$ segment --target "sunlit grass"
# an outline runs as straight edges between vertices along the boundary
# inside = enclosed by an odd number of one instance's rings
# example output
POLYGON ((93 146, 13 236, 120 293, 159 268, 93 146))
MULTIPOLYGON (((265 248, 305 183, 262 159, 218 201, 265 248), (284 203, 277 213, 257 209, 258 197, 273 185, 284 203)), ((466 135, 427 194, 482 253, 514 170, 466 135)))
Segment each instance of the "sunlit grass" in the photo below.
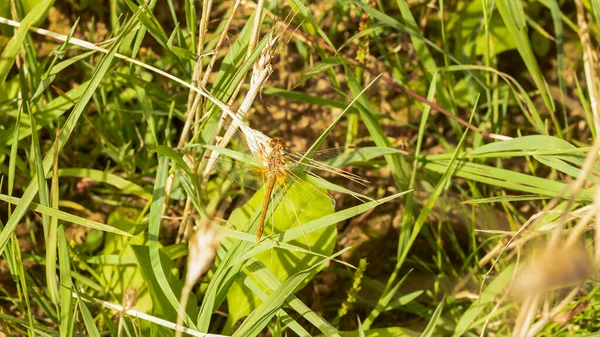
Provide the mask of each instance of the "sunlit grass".
POLYGON ((102 5, 84 1, 18 0, 0 3, 0 165, 0 261, 0 331, 7 335, 169 336, 186 334, 200 336, 387 336, 570 335, 597 332, 595 270, 600 257, 597 185, 600 118, 597 45, 600 23, 600 4, 578 0, 569 5, 553 0, 539 2, 491 1, 384 2, 376 1, 273 2, 153 1, 113 0, 102 5), (281 157, 291 161, 284 183, 269 194, 247 189, 238 173, 213 170, 217 155, 244 165, 251 155, 260 165, 263 183, 270 172, 269 144, 276 138, 300 153, 285 150, 281 157), (321 163, 311 158, 324 148, 352 149, 353 153, 321 163), (256 230, 264 224, 267 232, 257 241, 256 230), (301 189, 302 183, 311 184, 312 192, 301 189), (231 143, 236 131, 245 135, 231 143), (304 162, 306 171, 292 171, 304 162))

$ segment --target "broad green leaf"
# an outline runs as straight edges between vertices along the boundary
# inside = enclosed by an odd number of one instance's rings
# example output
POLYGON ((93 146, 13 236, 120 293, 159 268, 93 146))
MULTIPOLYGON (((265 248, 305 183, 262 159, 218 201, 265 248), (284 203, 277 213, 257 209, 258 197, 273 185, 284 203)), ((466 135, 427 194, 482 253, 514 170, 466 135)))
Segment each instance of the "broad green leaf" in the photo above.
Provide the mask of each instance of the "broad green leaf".
MULTIPOLYGON (((173 309, 169 299, 165 293, 165 285, 175 292, 180 295, 183 284, 179 277, 172 272, 177 269, 173 263, 174 261, 161 251, 159 252, 161 267, 166 278, 166 285, 159 280, 158 276, 153 269, 149 267, 152 263, 148 246, 133 245, 132 247, 144 280, 144 285, 148 288, 148 292, 152 299, 153 306, 152 314, 157 317, 173 322, 177 321, 177 309, 173 309)), ((190 293, 191 298, 188 302, 186 310, 189 316, 193 317, 197 315, 198 308, 196 302, 194 293, 190 293)), ((173 336, 173 330, 157 326, 153 328, 158 331, 158 336, 173 336)))
POLYGON ((298 272, 287 279, 274 291, 270 294, 268 298, 255 309, 236 331, 233 335, 234 337, 241 336, 257 336, 268 323, 276 313, 276 309, 280 308, 292 293, 297 290, 300 285, 305 283, 310 276, 314 274, 316 269, 321 269, 323 263, 340 255, 343 251, 333 254, 329 259, 324 259, 306 269, 298 272))
POLYGON ((240 257, 240 261, 245 261, 250 258, 268 250, 278 247, 279 242, 290 242, 302 238, 311 233, 336 224, 361 214, 375 207, 383 204, 413 191, 411 190, 403 192, 380 199, 368 202, 330 214, 326 216, 289 229, 283 233, 276 234, 271 240, 261 240, 259 244, 244 252, 240 257))
MULTIPOLYGON (((129 208, 119 208, 110 214, 107 222, 108 224, 125 232, 131 233, 134 237, 128 237, 120 236, 110 233, 106 234, 103 248, 99 254, 95 256, 96 260, 108 257, 112 257, 123 262, 129 261, 135 257, 132 245, 139 245, 144 244, 148 241, 144 237, 144 232, 145 226, 136 224, 135 220, 139 215, 139 211, 129 208)), ((142 266, 135 264, 123 264, 107 264, 101 265, 101 275, 112 295, 120 299, 125 291, 129 288, 134 288, 139 290, 143 289, 145 282, 142 276, 141 270, 142 266)), ((134 308, 139 311, 149 313, 152 308, 152 304, 149 294, 145 293, 140 296, 134 308)))
MULTIPOLYGON (((243 283, 246 286, 263 301, 267 300, 267 293, 271 293, 275 291, 281 286, 281 282, 258 260, 252 258, 244 271, 243 283), (262 288, 257 285, 259 281, 263 286, 262 288)), ((313 311, 294 295, 290 295, 287 300, 287 304, 305 319, 322 332, 326 337, 339 337, 337 330, 324 319, 313 311)), ((283 316, 282 323, 286 324, 295 332, 300 336, 311 336, 305 330, 298 326, 295 321, 286 321, 286 317, 283 316)), ((279 313, 288 316, 283 309, 279 309, 279 313)), ((232 323, 229 319, 227 323, 232 323)), ((328 257, 322 257, 325 259, 328 257)))
MULTIPOLYGON (((265 231, 263 236, 268 236, 273 233, 280 233, 294 227, 325 216, 334 213, 332 201, 325 193, 316 191, 306 190, 302 183, 295 183, 288 190, 286 194, 275 210, 272 216, 265 225, 265 231)), ((279 281, 283 282, 292 275, 313 265, 322 258, 315 256, 279 248, 266 251, 254 256, 260 261, 272 272, 279 281)), ((233 284, 227 296, 229 305, 229 313, 232 317, 233 323, 253 311, 261 302, 260 298, 238 281, 233 284)), ((306 247, 318 254, 330 255, 335 245, 337 233, 335 226, 330 226, 314 232, 290 242, 299 246, 306 247)), ((235 210, 228 219, 236 228, 241 230, 250 219, 250 215, 260 208, 264 199, 264 192, 262 187, 244 206, 235 210)), ((314 269, 314 274, 307 276, 306 282, 321 269, 314 269)))
MULTIPOLYGON (((475 55, 483 55, 486 51, 486 44, 490 43, 483 32, 481 21, 485 19, 482 5, 484 1, 471 1, 460 13, 461 18, 458 23, 457 47, 464 53, 470 56, 474 46, 475 55), (472 37, 477 33, 475 39, 472 37)), ((493 51, 494 55, 516 48, 515 42, 511 39, 507 29, 499 14, 500 13, 494 12, 488 22, 488 27, 490 35, 492 39, 493 51)))
MULTIPOLYGON (((165 255, 160 253, 158 240, 160 231, 162 214, 165 200, 165 193, 169 166, 168 168, 169 158, 165 156, 159 156, 159 165, 157 171, 157 176, 155 182, 152 201, 150 208, 149 218, 148 233, 149 238, 147 251, 149 258, 152 275, 156 279, 157 285, 154 292, 160 292, 164 300, 160 300, 160 304, 164 312, 171 312, 176 313, 179 308, 179 299, 177 295, 181 294, 181 284, 177 278, 170 273, 170 261, 165 255)), ((186 323, 191 327, 197 330, 196 326, 188 314, 186 312, 185 319, 186 323)), ((137 251, 136 256, 140 259, 141 253, 137 251)), ((145 281, 150 282, 148 275, 145 281)), ((189 301, 190 304, 195 301, 189 301)))

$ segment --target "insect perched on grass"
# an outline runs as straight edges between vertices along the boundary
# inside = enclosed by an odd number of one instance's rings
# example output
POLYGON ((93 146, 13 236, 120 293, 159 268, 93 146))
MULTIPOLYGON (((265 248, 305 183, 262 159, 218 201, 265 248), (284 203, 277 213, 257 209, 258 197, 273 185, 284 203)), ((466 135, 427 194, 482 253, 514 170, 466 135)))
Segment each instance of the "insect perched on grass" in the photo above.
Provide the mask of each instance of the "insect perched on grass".
POLYGON ((220 163, 228 161, 215 158, 218 153, 224 154, 238 160, 234 163, 235 169, 219 169, 219 171, 227 171, 230 176, 244 186, 252 188, 264 187, 264 195, 256 237, 257 242, 261 239, 268 213, 275 191, 280 191, 283 201, 292 217, 298 218, 299 213, 303 210, 301 205, 314 201, 321 202, 324 196, 333 201, 326 189, 333 188, 339 191, 351 194, 360 198, 360 194, 351 191, 329 183, 317 175, 314 171, 320 171, 332 173, 343 177, 362 185, 367 185, 368 181, 357 175, 335 166, 343 166, 352 160, 358 159, 352 154, 359 155, 354 147, 346 147, 329 149, 315 152, 311 157, 289 150, 282 138, 271 138, 246 126, 240 127, 243 138, 242 142, 247 144, 253 156, 242 156, 237 152, 215 146, 205 146, 213 151, 213 156, 204 156, 209 162, 220 163), (292 193, 287 191, 293 184, 295 188, 292 193), (322 161, 327 160, 329 164, 322 161))

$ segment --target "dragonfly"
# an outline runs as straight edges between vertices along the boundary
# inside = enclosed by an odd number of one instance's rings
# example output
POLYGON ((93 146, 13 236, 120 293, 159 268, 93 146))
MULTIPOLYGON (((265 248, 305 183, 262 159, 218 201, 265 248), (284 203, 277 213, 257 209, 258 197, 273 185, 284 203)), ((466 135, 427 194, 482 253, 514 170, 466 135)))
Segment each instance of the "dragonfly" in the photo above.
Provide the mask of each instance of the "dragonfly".
MULTIPOLYGON (((355 147, 345 147, 328 149, 314 152, 314 155, 298 153, 290 150, 282 138, 271 138, 256 130, 245 126, 241 127, 242 140, 251 151, 251 161, 238 156, 235 170, 230 172, 241 185, 255 189, 264 186, 264 194, 255 241, 259 242, 263 234, 269 208, 272 202, 275 189, 285 191, 294 184, 300 186, 298 190, 302 198, 317 200, 319 195, 326 194, 329 199, 334 201, 326 190, 328 188, 352 195, 363 201, 363 195, 329 183, 318 175, 315 171, 325 172, 340 176, 365 187, 370 183, 360 176, 338 167, 357 159, 360 155, 355 147)), ((204 157, 210 162, 228 162, 221 159, 216 159, 216 154, 232 155, 235 151, 214 146, 204 146, 214 151, 211 155, 204 157)), ((296 217, 301 210, 296 210, 292 204, 292 211, 296 217)), ((217 169, 221 171, 228 169, 217 169)))

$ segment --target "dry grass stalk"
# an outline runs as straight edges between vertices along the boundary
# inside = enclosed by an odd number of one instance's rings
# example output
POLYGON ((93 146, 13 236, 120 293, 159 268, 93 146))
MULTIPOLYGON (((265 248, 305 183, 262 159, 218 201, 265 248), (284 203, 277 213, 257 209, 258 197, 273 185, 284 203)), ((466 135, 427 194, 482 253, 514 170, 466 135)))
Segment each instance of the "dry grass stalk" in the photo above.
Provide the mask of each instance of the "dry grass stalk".
MULTIPOLYGON (((127 309, 120 305, 98 299, 94 299, 96 303, 101 305, 106 308, 116 311, 125 315, 133 317, 137 319, 145 320, 152 323, 169 328, 176 331, 180 331, 189 335, 199 337, 227 337, 229 336, 215 334, 203 333, 193 329, 188 328, 154 316, 132 309, 127 309)), ((72 297, 88 302, 92 302, 86 298, 81 297, 76 293, 72 293, 72 297)))
MULTIPOLYGON (((270 138, 259 132, 246 126, 241 122, 245 117, 250 108, 264 86, 272 72, 272 67, 271 62, 273 58, 277 44, 285 28, 277 29, 272 32, 264 49, 254 64, 252 74, 250 81, 250 87, 245 97, 236 113, 237 120, 233 119, 229 127, 224 136, 217 141, 216 146, 225 147, 238 128, 243 133, 248 143, 250 150, 254 153, 267 144, 270 138)), ((218 157, 218 153, 213 153, 206 165, 203 174, 206 178, 212 169, 218 157)), ((223 118, 228 115, 224 112, 223 118)))
POLYGON ((594 52, 589 33, 589 28, 585 16, 584 7, 581 0, 575 0, 577 16, 577 21, 579 29, 578 33, 583 50, 583 60, 587 87, 594 120, 594 127, 596 131, 596 138, 600 133, 600 108, 598 105, 598 83, 597 67, 596 63, 598 59, 597 55, 594 52))

